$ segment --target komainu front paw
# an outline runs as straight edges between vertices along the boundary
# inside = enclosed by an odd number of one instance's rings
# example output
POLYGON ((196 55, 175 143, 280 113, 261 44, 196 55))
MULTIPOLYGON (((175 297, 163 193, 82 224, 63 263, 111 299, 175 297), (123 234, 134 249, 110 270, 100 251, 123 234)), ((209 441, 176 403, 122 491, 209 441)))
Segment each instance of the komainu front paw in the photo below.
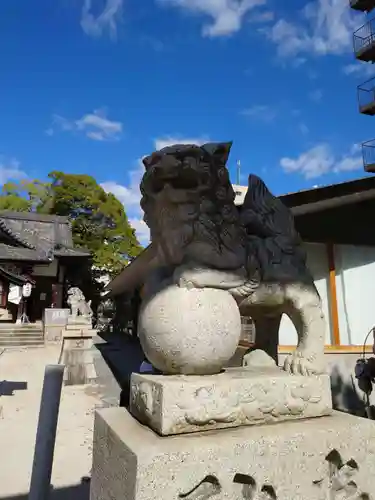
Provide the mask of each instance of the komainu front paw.
POLYGON ((323 361, 322 357, 320 357, 309 355, 302 350, 297 350, 285 358, 284 365, 284 370, 289 373, 296 375, 310 376, 324 374, 325 370, 323 361))

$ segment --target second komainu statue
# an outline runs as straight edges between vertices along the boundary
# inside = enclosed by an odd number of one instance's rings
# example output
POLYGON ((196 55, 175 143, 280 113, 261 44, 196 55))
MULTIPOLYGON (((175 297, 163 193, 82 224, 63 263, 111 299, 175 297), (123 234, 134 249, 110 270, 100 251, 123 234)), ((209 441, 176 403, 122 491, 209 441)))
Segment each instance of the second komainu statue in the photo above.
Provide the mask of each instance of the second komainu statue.
POLYGON ((241 316, 252 316, 256 326, 256 349, 245 356, 245 366, 264 366, 277 360, 278 332, 282 314, 288 315, 295 327, 298 337, 297 349, 285 360, 284 369, 290 373, 306 375, 318 374, 324 371, 323 360, 325 331, 326 327, 319 296, 312 277, 306 266, 306 257, 290 211, 278 198, 272 195, 262 180, 254 175, 249 175, 248 190, 240 211, 234 204, 235 196, 226 166, 232 143, 215 143, 202 145, 175 145, 158 151, 143 159, 145 171, 141 184, 141 205, 144 211, 144 220, 150 228, 152 243, 157 249, 157 264, 147 279, 139 321, 139 336, 146 355, 156 368, 165 373, 198 374, 211 374, 220 372, 236 350, 241 332, 241 316))

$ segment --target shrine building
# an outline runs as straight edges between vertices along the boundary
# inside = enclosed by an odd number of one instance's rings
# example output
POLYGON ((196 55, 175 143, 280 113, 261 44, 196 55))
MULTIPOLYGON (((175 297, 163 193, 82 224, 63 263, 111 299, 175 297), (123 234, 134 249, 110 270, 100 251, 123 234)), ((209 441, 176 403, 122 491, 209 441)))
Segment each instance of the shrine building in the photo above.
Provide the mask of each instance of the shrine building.
POLYGON ((67 217, 26 212, 20 212, 0 211, 0 322, 15 322, 20 319, 20 315, 26 315, 28 321, 32 323, 42 321, 45 308, 63 308, 68 277, 73 275, 90 257, 90 251, 74 248, 70 222, 67 217))

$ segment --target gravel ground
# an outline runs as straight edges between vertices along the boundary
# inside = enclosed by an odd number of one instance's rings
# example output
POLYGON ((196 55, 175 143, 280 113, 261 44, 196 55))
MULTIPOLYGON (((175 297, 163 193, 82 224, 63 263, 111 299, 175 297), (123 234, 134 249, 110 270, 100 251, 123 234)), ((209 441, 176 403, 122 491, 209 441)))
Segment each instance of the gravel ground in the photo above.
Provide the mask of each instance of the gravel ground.
MULTIPOLYGON (((6 389, 14 388, 13 395, 0 395, 0 446, 1 454, 0 477, 0 500, 16 497, 22 500, 28 492, 29 487, 41 393, 45 365, 57 363, 60 346, 55 345, 42 348, 10 349, 0 354, 0 381, 8 381, 1 386, 6 389), (22 388, 22 382, 27 384, 27 388, 22 388)), ((92 455, 92 439, 95 408, 102 407, 102 400, 96 386, 67 386, 63 388, 60 409, 52 477, 52 484, 56 491, 51 497, 72 500, 75 495, 69 487, 81 483, 81 478, 90 475, 92 455)), ((80 492, 76 497, 82 500, 88 497, 80 492)), ((87 484, 84 491, 87 493, 87 484)))

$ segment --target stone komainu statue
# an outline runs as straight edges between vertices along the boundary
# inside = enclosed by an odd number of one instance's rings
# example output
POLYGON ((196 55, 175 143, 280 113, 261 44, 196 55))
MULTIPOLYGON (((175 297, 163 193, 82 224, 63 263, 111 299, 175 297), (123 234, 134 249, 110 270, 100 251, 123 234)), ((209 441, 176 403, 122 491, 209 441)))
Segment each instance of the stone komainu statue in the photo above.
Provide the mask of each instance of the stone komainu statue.
POLYGON ((108 330, 111 326, 113 322, 114 318, 116 314, 116 310, 115 305, 113 300, 109 298, 102 300, 99 304, 97 309, 97 313, 96 328, 100 330, 100 331, 104 331, 108 330))
MULTIPOLYGON (((295 326, 298 337, 298 344, 294 353, 286 359, 284 368, 291 373, 307 375, 322 372, 325 334, 325 320, 322 312, 321 301, 313 280, 306 266, 306 257, 290 211, 281 201, 270 193, 263 181, 254 175, 249 175, 248 190, 241 211, 234 204, 235 196, 226 165, 232 143, 219 143, 200 146, 192 145, 177 145, 168 147, 154 153, 143 160, 146 171, 141 182, 142 204, 144 219, 150 229, 152 242, 157 248, 159 266, 150 276, 145 286, 145 294, 153 294, 167 282, 189 288, 215 288, 226 290, 235 298, 242 316, 252 316, 256 326, 256 348, 264 351, 275 360, 277 359, 278 331, 282 314, 287 314, 295 326)), ((245 364, 255 360, 251 353, 245 356, 245 364)))
POLYGON ((72 287, 68 289, 68 295, 67 302, 71 310, 71 314, 72 318, 76 318, 80 316, 86 319, 91 319, 93 314, 91 307, 91 301, 87 302, 83 293, 78 287, 72 287))

